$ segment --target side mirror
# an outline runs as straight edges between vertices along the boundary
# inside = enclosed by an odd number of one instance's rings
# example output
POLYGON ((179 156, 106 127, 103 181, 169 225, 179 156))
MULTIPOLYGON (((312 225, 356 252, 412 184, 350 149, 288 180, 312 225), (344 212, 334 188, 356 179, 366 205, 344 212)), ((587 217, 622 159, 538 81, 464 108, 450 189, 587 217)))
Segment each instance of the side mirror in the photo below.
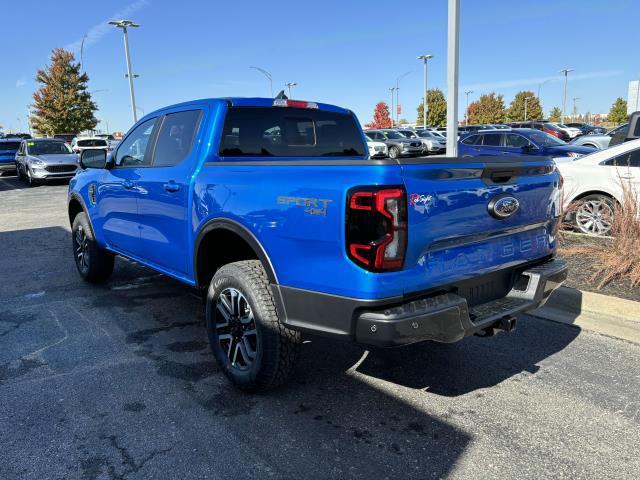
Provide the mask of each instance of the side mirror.
POLYGON ((522 151, 526 153, 531 153, 536 152, 540 149, 538 147, 532 144, 528 144, 522 147, 522 151))
POLYGON ((85 169, 89 168, 98 169, 102 169, 106 168, 107 162, 107 154, 106 150, 100 149, 86 149, 81 152, 80 159, 80 164, 81 168, 85 169))

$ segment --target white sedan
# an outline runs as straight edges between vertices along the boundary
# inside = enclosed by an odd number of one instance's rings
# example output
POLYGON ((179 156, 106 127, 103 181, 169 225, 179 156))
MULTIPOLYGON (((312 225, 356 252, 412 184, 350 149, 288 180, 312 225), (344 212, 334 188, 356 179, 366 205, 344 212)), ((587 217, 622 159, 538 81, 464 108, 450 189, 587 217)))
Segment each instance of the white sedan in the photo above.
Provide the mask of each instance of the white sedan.
POLYGON ((640 195, 640 138, 581 157, 573 161, 560 161, 556 162, 558 168, 564 179, 564 205, 576 230, 588 234, 601 236, 609 234, 611 229, 611 222, 615 205, 624 203, 623 185, 628 186, 638 199, 640 195))
POLYGON ((367 140, 367 144, 370 158, 384 158, 388 157, 388 149, 387 145, 381 142, 367 140))

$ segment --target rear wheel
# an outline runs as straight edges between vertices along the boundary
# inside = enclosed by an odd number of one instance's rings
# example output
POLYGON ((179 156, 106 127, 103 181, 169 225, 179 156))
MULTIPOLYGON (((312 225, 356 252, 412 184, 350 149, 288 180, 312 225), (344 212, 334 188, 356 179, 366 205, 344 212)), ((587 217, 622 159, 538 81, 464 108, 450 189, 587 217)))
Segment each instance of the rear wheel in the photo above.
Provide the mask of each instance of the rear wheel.
POLYGON ((593 194, 585 197, 576 202, 575 212, 573 216, 573 223, 576 230, 586 234, 599 236, 608 235, 611 230, 614 213, 614 201, 609 197, 599 194, 593 194))
POLYGON ((207 295, 206 308, 207 330, 212 351, 220 367, 229 380, 240 389, 248 391, 262 391, 285 383, 293 371, 298 358, 301 340, 300 333, 290 329, 281 323, 277 313, 266 273, 260 261, 256 260, 249 260, 227 264, 218 270, 211 281, 207 295))
POLYGON ((84 212, 77 214, 73 222, 72 231, 72 245, 75 263, 79 273, 85 281, 92 283, 100 283, 105 281, 111 276, 114 266, 114 255, 98 246, 96 242, 88 220, 87 216, 84 212))

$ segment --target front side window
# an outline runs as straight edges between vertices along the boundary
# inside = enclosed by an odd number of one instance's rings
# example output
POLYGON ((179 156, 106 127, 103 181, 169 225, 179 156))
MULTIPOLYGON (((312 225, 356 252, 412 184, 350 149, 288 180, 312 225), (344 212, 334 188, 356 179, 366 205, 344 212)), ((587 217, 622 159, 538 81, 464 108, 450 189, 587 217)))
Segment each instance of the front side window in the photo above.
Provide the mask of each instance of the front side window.
POLYGON ((68 145, 61 141, 40 141, 38 142, 27 142, 27 150, 30 155, 64 154, 68 154, 72 153, 68 145))
POLYGON ((231 107, 226 116, 219 154, 223 156, 238 157, 318 157, 345 156, 365 156, 365 146, 359 129, 352 115, 315 109, 307 109, 272 107, 231 107))
POLYGON ((522 148, 526 146, 530 143, 529 140, 522 136, 517 134, 506 134, 505 143, 506 147, 517 148, 522 148))
POLYGON ((539 145, 546 147, 550 147, 557 146, 566 145, 566 142, 563 141, 552 135, 545 132, 536 131, 531 133, 530 136, 533 141, 539 145))
POLYGON ((201 110, 192 110, 167 114, 165 117, 158 135, 158 140, 155 149, 153 166, 171 166, 176 165, 185 159, 191 150, 201 117, 201 110))
POLYGON ((149 153, 148 155, 147 148, 156 122, 155 118, 144 122, 137 127, 126 137, 118 148, 115 160, 116 166, 150 166, 151 160, 149 153))

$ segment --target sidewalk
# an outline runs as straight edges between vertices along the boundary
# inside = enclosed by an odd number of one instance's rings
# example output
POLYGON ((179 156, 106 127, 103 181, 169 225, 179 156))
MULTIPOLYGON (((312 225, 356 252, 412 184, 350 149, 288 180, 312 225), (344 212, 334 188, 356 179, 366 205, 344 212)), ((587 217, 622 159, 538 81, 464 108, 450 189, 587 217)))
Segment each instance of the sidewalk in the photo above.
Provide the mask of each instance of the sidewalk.
POLYGON ((576 325, 583 329, 588 330, 640 344, 640 302, 623 299, 616 297, 578 290, 573 288, 561 287, 552 294, 544 307, 530 312, 530 315, 562 323, 576 325))

